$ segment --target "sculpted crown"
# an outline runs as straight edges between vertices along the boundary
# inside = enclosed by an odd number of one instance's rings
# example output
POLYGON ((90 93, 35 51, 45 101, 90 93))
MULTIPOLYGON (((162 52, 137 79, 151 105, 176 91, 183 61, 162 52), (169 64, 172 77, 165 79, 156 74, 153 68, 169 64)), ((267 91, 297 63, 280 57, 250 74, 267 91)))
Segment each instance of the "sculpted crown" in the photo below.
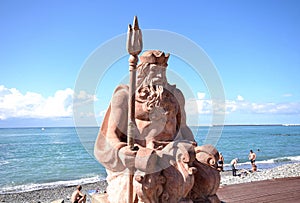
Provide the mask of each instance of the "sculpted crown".
POLYGON ((147 50, 149 51, 145 51, 140 57, 140 61, 143 63, 157 64, 159 65, 166 66, 168 65, 167 62, 169 58, 170 54, 169 53, 165 54, 163 51, 155 50, 147 50))

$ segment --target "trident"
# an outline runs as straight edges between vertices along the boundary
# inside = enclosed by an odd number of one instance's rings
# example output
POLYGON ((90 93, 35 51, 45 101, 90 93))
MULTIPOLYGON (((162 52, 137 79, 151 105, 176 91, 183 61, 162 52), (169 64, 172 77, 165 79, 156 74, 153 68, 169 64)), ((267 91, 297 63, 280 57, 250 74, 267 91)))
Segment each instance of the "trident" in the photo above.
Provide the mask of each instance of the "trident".
MULTIPOLYGON (((127 50, 130 55, 129 60, 129 70, 130 74, 129 85, 129 90, 128 113, 128 122, 127 139, 127 143, 131 150, 134 150, 134 145, 135 121, 135 97, 136 75, 136 68, 138 60, 138 54, 141 52, 142 48, 142 34, 140 29, 139 29, 137 17, 138 16, 134 16, 133 27, 129 24, 128 28, 127 39, 127 50)), ((128 185, 128 203, 132 203, 133 201, 133 180, 134 168, 130 168, 130 171, 128 185)))

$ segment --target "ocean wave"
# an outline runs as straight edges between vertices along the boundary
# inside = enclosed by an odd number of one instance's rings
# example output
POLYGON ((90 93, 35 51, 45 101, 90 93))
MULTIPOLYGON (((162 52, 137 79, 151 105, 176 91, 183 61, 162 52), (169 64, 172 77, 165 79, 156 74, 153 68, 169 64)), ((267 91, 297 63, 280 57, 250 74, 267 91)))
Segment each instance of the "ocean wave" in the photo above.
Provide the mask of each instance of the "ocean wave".
POLYGON ((289 156, 285 157, 280 157, 264 161, 257 162, 260 163, 260 162, 263 163, 273 163, 288 162, 300 162, 300 156, 289 156))
POLYGON ((15 193, 26 192, 44 189, 49 189, 58 187, 62 187, 74 186, 80 184, 85 184, 94 183, 105 179, 101 178, 99 177, 101 176, 94 176, 94 177, 78 179, 78 180, 63 181, 59 181, 47 183, 36 184, 34 183, 22 185, 13 186, 9 186, 1 188, 0 189, 0 194, 11 194, 15 193))
MULTIPOLYGON (((287 162, 285 163, 294 162, 300 162, 300 156, 289 156, 285 157, 279 157, 266 160, 256 161, 256 164, 264 165, 264 164, 268 165, 266 164, 274 164, 283 163, 287 162)), ((247 165, 251 164, 250 161, 246 161, 248 162, 243 162, 237 164, 239 165, 247 165)), ((228 167, 231 165, 229 164, 225 164, 223 165, 228 167)))
POLYGON ((300 134, 296 133, 273 133, 275 134, 271 134, 269 135, 276 136, 299 136, 300 134))
POLYGON ((3 165, 9 164, 9 161, 4 160, 0 160, 0 166, 3 165))

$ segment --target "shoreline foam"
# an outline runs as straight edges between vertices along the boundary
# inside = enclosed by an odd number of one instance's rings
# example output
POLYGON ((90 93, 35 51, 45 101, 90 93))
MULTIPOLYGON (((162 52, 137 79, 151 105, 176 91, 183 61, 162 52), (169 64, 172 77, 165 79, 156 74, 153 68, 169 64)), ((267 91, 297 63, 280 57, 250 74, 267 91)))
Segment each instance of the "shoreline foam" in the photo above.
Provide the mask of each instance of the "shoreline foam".
POLYGON ((70 187, 75 186, 79 184, 83 185, 88 184, 90 184, 98 182, 105 181, 105 180, 100 178, 99 176, 94 176, 96 177, 77 179, 79 180, 60 181, 53 182, 47 183, 41 183, 39 184, 33 183, 22 185, 10 186, 1 188, 0 191, 0 195, 10 194, 27 192, 36 191, 38 190, 51 189, 59 187, 70 187))

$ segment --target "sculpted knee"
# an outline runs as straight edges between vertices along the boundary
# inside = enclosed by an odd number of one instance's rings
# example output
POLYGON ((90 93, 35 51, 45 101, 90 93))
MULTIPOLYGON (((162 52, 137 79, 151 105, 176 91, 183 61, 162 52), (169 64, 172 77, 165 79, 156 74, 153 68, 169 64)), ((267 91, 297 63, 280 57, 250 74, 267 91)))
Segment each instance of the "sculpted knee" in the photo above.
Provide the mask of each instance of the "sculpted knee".
POLYGON ((217 162, 219 158, 219 154, 215 147, 211 145, 202 145, 204 146, 199 146, 195 147, 196 156, 196 160, 202 163, 212 167, 215 168, 217 168, 217 162))

